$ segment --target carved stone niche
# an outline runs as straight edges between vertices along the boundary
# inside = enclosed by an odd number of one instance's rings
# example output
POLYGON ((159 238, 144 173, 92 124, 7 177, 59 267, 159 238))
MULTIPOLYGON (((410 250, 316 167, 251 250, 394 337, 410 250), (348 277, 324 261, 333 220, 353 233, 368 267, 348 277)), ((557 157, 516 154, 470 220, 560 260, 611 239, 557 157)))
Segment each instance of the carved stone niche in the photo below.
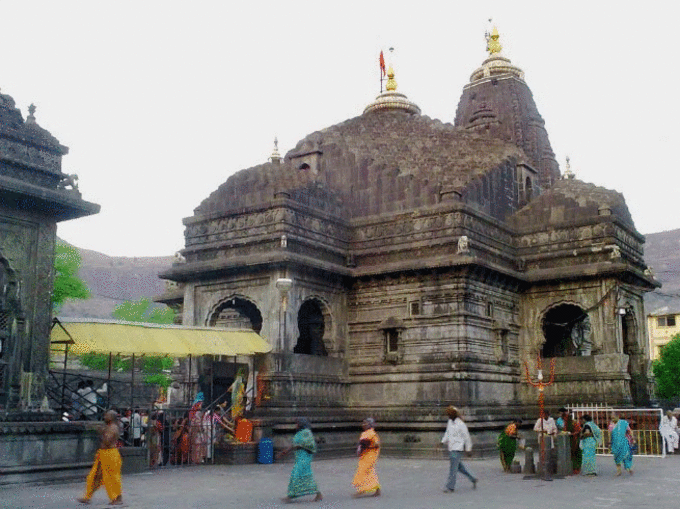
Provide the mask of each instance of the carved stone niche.
POLYGON ((321 145, 320 140, 306 142, 302 148, 298 151, 289 155, 289 159, 292 165, 299 170, 309 172, 313 175, 318 175, 320 168, 320 160, 323 153, 321 149, 321 145))
POLYGON ((404 354, 403 339, 403 333, 405 326, 401 319, 394 317, 390 317, 380 323, 378 328, 383 346, 383 363, 398 364, 402 362, 404 354))
POLYGON ((509 355, 509 334, 510 332, 508 323, 494 321, 493 330, 495 336, 494 353, 496 362, 500 364, 508 364, 510 360, 509 355))

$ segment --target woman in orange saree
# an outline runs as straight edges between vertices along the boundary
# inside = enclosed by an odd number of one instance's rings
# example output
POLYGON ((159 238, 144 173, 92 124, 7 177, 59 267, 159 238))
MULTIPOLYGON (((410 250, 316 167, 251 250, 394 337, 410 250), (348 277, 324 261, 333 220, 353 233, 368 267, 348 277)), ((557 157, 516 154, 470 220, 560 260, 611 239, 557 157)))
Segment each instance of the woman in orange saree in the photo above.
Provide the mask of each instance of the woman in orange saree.
POLYGON ((358 467, 352 483, 357 491, 355 497, 366 495, 373 492, 373 496, 381 496, 381 488, 375 467, 379 455, 380 445, 380 441, 375 429, 375 420, 371 418, 366 418, 362 424, 363 432, 360 437, 359 445, 357 451, 359 458, 358 467))

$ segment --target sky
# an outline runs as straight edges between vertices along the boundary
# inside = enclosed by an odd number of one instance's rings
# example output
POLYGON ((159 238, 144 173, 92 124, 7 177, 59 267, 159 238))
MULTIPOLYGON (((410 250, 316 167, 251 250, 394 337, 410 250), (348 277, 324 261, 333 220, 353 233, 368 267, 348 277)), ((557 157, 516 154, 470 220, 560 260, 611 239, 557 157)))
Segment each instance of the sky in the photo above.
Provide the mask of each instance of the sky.
POLYGON ((477 2, 437 1, 249 1, 245 2, 148 0, 0 0, 0 91, 13 97, 25 118, 31 103, 37 105, 36 121, 71 150, 63 159, 63 172, 77 174, 83 199, 102 205, 100 214, 58 224, 58 236, 75 245, 114 256, 167 256, 184 247, 183 220, 232 173, 268 161, 276 136, 283 155, 306 135, 359 115, 379 93, 378 54, 394 46, 392 57, 398 88, 429 117, 452 123, 462 88, 486 57, 484 33, 493 24, 499 29, 504 55, 524 71, 562 171, 568 155, 577 178, 623 193, 639 232, 650 233, 680 228, 680 215, 672 213, 680 185, 676 147, 680 138, 680 100, 675 65, 680 1, 625 2, 602 0, 555 2, 514 0, 477 2))

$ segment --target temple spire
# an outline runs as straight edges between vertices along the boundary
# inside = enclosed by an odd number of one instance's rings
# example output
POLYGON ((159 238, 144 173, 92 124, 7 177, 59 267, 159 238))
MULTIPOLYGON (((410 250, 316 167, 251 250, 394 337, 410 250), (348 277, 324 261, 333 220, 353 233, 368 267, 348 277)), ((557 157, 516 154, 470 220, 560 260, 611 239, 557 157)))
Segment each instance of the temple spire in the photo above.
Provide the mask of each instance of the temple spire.
POLYGON ((470 78, 471 82, 498 77, 502 75, 510 75, 524 81, 524 72, 518 67, 512 64, 510 59, 501 54, 502 46, 499 40, 499 33, 495 25, 491 32, 485 32, 486 46, 486 51, 490 54, 479 68, 473 72, 470 78))
POLYGON ((31 124, 36 124, 36 119, 34 115, 37 108, 36 107, 32 102, 31 104, 28 108, 29 115, 27 116, 26 123, 31 124))
POLYGON ((566 156, 566 167, 565 171, 563 175, 563 179, 574 179, 575 175, 571 169, 570 164, 570 160, 569 156, 566 156))
POLYGON ((274 147, 272 153, 270 157, 271 162, 275 164, 280 164, 281 160, 282 159, 278 149, 278 141, 277 137, 275 137, 274 142, 274 147))
POLYGON ((387 76, 386 91, 381 93, 375 100, 364 109, 364 113, 383 110, 399 110, 413 114, 420 114, 420 108, 409 100, 404 94, 397 92, 397 83, 395 79, 395 73, 392 61, 392 53, 395 48, 389 47, 390 55, 388 65, 387 76))

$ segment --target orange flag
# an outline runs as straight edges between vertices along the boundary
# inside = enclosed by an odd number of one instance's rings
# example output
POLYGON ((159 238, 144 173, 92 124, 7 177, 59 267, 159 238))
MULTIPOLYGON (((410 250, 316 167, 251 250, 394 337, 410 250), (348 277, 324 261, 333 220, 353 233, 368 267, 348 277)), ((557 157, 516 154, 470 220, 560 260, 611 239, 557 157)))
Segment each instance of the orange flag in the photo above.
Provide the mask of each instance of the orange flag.
POLYGON ((386 74, 385 60, 384 59, 383 51, 381 50, 379 59, 379 63, 381 74, 384 77, 386 74))

